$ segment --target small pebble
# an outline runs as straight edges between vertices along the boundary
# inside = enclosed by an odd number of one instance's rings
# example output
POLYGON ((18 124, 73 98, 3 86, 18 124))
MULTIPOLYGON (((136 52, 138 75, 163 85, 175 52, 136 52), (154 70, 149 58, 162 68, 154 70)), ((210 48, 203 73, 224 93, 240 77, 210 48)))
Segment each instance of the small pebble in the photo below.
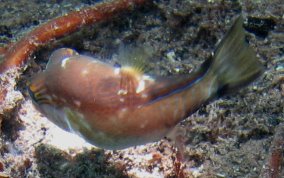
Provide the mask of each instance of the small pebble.
POLYGON ((166 54, 167 59, 171 62, 174 62, 176 57, 175 52, 173 51, 171 51, 166 54))
POLYGON ((284 70, 284 67, 280 65, 276 67, 276 71, 280 71, 284 70))

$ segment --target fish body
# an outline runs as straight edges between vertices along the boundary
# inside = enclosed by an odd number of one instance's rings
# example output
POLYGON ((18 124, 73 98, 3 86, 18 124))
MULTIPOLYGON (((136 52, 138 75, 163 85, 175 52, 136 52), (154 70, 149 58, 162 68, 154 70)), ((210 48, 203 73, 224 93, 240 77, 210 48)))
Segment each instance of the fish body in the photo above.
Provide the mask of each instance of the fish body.
POLYGON ((63 129, 77 134, 93 145, 107 149, 121 149, 159 140, 169 133, 179 122, 194 112, 203 104, 215 98, 231 92, 251 82, 262 73, 263 69, 255 54, 245 41, 244 30, 242 26, 243 20, 239 17, 228 33, 218 46, 213 57, 204 62, 200 69, 192 74, 167 77, 151 77, 130 66, 117 68, 93 58, 79 54, 71 49, 63 48, 56 51, 52 54, 45 70, 34 78, 28 88, 31 97, 35 106, 50 120, 63 129))

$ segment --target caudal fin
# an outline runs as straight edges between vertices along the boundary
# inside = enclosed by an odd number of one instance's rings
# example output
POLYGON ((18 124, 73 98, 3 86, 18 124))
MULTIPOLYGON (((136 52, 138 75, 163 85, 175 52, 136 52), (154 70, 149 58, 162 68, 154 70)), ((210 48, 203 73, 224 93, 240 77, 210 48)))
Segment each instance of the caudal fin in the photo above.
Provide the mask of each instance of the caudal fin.
POLYGON ((230 93, 248 84, 254 80, 263 73, 263 66, 257 58, 254 51, 245 40, 245 32, 243 26, 243 19, 240 15, 237 19, 234 24, 224 38, 220 43, 217 48, 214 54, 213 59, 210 63, 210 66, 207 71, 206 75, 216 80, 218 95, 230 93))

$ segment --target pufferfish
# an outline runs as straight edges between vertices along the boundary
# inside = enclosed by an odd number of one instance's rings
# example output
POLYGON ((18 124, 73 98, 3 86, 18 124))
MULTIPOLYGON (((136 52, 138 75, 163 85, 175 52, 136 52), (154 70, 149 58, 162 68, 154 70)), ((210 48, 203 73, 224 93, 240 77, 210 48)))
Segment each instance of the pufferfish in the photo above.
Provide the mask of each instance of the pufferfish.
POLYGON ((252 48, 248 44, 245 39, 245 32, 243 26, 243 18, 239 17, 217 47, 211 58, 205 61, 199 69, 191 74, 170 76, 149 76, 131 66, 114 67, 89 56, 81 55, 71 49, 64 48, 56 50, 51 56, 45 70, 33 78, 28 88, 29 93, 37 109, 41 112, 51 121, 63 129, 77 134, 93 145, 106 149, 123 149, 129 147, 157 141, 166 136, 176 125, 198 109, 202 105, 214 99, 237 90, 255 80, 263 71, 263 67, 252 48))

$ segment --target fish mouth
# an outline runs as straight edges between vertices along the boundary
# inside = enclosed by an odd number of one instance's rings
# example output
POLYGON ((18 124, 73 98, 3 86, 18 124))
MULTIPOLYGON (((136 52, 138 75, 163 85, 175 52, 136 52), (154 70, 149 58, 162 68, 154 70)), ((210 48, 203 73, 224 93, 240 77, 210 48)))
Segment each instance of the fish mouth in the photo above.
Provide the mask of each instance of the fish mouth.
POLYGON ((51 98, 46 92, 46 88, 43 87, 45 86, 39 86, 32 84, 27 87, 27 89, 28 93, 34 103, 39 104, 50 104, 52 103, 51 98))

